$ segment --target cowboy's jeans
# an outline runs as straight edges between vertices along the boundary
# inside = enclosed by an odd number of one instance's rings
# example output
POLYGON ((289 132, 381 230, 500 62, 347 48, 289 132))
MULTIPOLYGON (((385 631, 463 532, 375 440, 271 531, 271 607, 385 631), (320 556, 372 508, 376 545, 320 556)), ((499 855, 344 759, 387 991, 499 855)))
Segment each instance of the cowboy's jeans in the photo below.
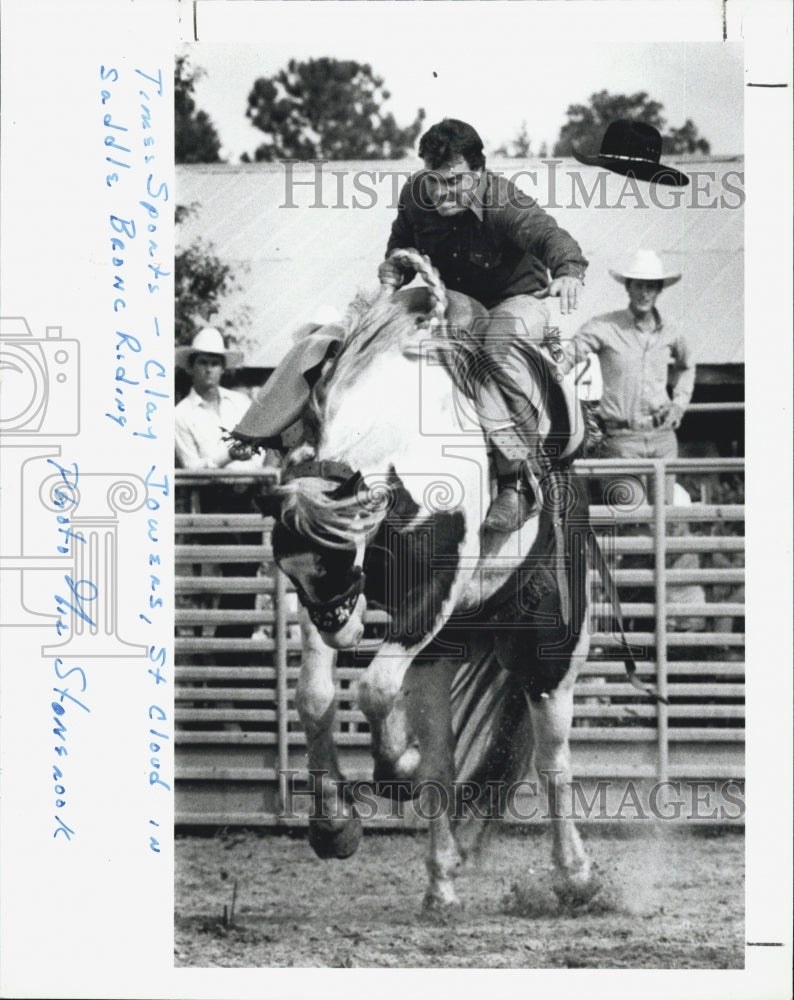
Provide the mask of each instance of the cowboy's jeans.
POLYGON ((547 301, 527 295, 519 295, 507 299, 490 310, 488 316, 476 320, 471 331, 481 345, 492 381, 486 383, 477 400, 478 415, 490 441, 495 447, 495 459, 498 476, 511 475, 528 456, 531 446, 527 443, 545 437, 549 430, 542 406, 545 387, 538 385, 536 393, 527 392, 527 359, 521 348, 521 344, 530 344, 535 348, 541 345, 549 330, 549 310, 547 301))

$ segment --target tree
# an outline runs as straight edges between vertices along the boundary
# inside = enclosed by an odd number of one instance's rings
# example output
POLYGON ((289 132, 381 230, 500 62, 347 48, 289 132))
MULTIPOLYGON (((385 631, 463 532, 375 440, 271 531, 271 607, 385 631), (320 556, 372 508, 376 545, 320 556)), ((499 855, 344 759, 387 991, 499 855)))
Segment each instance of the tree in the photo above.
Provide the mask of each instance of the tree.
MULTIPOLYGON (((175 344, 188 345, 202 326, 211 325, 217 326, 231 342, 243 344, 246 339, 241 331, 250 324, 249 318, 244 308, 233 318, 217 323, 214 319, 220 311, 223 299, 240 287, 233 268, 219 259, 212 244, 199 238, 186 247, 177 249, 174 260, 175 288, 175 344)), ((197 208, 195 203, 189 206, 177 206, 175 217, 177 226, 197 208)))
POLYGON ((526 120, 524 120, 516 136, 512 141, 509 148, 505 143, 494 150, 494 156, 526 159, 532 156, 530 138, 528 132, 526 120))
POLYGON ((531 143, 525 119, 521 125, 519 132, 513 142, 513 157, 525 159, 531 157, 531 143))
POLYGON ((662 136, 664 154, 701 151, 707 153, 711 150, 708 141, 698 136, 693 122, 689 118, 682 128, 665 133, 666 121, 662 115, 663 105, 649 98, 648 92, 640 92, 630 95, 613 95, 604 90, 590 96, 588 105, 578 104, 569 106, 566 113, 568 120, 562 127, 553 151, 555 157, 572 155, 574 148, 586 152, 598 152, 606 128, 610 123, 619 119, 629 119, 645 123, 656 128, 662 136))
POLYGON ((398 159, 407 155, 415 144, 425 117, 424 109, 419 109, 412 124, 404 128, 399 127, 391 113, 384 112, 383 107, 391 95, 384 87, 384 80, 374 74, 370 65, 324 57, 303 62, 291 61, 273 77, 257 78, 249 95, 246 117, 265 134, 265 141, 255 150, 256 161, 270 161, 287 158, 308 159, 398 159))
POLYGON ((672 155, 686 153, 692 154, 698 152, 705 154, 710 154, 710 143, 705 139, 698 136, 698 131, 691 119, 687 119, 684 125, 678 129, 670 129, 669 133, 663 136, 662 149, 663 154, 672 155))
POLYGON ((195 84, 204 72, 190 67, 187 56, 183 55, 176 58, 174 99, 175 119, 175 160, 176 164, 197 163, 221 163, 219 136, 208 114, 202 110, 197 110, 194 95, 195 84))

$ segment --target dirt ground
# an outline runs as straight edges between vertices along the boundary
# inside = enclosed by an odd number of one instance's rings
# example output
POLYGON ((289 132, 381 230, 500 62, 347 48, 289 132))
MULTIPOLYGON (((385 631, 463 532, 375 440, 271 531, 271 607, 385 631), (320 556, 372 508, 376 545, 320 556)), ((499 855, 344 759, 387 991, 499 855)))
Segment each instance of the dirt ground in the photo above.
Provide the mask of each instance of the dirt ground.
POLYGON ((463 908, 450 918, 421 913, 425 882, 423 834, 367 832, 356 856, 343 862, 317 860, 303 835, 276 835, 237 830, 207 837, 183 836, 176 839, 175 965, 179 967, 556 968, 742 968, 744 959, 744 837, 740 831, 692 831, 655 827, 642 836, 588 828, 582 832, 604 884, 601 892, 584 910, 563 910, 550 889, 550 834, 548 829, 523 831, 502 827, 478 870, 463 873, 457 882, 463 908))

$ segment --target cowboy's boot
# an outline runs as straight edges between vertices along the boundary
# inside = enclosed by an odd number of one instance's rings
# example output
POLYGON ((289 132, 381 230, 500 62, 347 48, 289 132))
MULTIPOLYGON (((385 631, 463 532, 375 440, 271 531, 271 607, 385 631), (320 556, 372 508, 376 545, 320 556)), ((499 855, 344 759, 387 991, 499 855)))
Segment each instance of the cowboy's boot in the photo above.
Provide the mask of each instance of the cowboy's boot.
POLYGON ((484 529, 500 533, 509 533, 517 530, 525 523, 532 509, 532 493, 522 471, 523 463, 516 463, 516 467, 512 474, 498 476, 499 491, 491 506, 483 523, 484 529))
POLYGON ((497 391, 494 383, 481 386, 475 400, 480 420, 491 448, 497 476, 498 493, 490 507, 483 524, 485 530, 507 533, 517 530, 527 519, 532 507, 532 494, 523 473, 524 464, 531 451, 524 436, 517 428, 502 394, 497 391))

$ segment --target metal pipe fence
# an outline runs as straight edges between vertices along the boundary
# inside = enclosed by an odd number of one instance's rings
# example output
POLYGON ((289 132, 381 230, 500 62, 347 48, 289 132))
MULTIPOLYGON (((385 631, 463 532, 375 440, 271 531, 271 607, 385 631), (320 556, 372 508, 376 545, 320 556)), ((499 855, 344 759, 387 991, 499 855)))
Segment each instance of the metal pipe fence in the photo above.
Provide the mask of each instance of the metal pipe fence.
MULTIPOLYGON (((594 485, 628 476, 641 486, 630 504, 592 504, 591 515, 620 592, 628 642, 637 650, 640 674, 669 700, 669 705, 650 703, 628 684, 598 578, 591 572, 591 654, 576 687, 576 719, 571 741, 575 775, 591 788, 604 779, 693 783, 743 781, 744 705, 744 516, 742 459, 684 459, 673 461, 590 460, 578 461, 575 469, 594 485), (671 503, 668 488, 672 476, 693 484, 696 496, 706 482, 713 502, 671 503)), ((290 773, 300 780, 305 768, 305 743, 292 698, 302 658, 295 593, 271 561, 270 522, 255 513, 201 513, 200 490, 215 482, 273 486, 279 473, 271 468, 257 475, 177 473, 176 558, 176 699, 177 823, 183 825, 292 825, 303 822, 290 809, 290 773)), ((357 653, 340 654, 337 675, 339 694, 336 739, 344 772, 353 780, 370 778, 367 723, 354 704, 354 685, 373 650, 385 615, 373 611, 368 617, 368 638, 357 653)))

